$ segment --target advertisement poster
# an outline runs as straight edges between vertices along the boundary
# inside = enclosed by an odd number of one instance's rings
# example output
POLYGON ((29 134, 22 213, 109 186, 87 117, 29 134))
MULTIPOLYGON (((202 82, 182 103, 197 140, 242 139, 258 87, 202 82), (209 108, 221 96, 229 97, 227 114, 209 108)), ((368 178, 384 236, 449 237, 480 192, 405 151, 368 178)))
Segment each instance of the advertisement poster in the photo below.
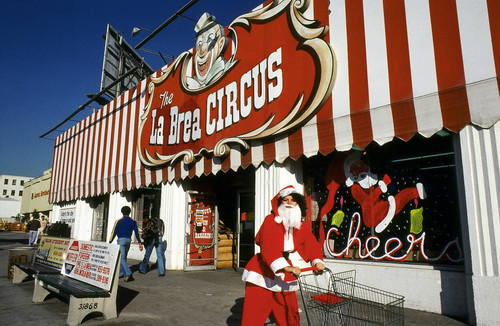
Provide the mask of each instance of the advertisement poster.
POLYGON ((76 210, 75 208, 70 208, 68 209, 61 209, 60 216, 61 214, 61 222, 68 224, 72 231, 72 233, 74 229, 76 210))
POLYGON ((50 266, 57 268, 61 268, 63 264, 68 248, 68 246, 71 240, 57 237, 45 237, 47 236, 41 238, 40 242, 39 249, 35 257, 35 262, 41 263, 50 266))
POLYGON ((211 206, 202 202, 199 202, 192 206, 191 215, 191 235, 190 256, 190 265, 209 265, 214 263, 214 224, 215 220, 214 216, 214 212, 211 206))
POLYGON ((72 240, 68 250, 64 265, 63 273, 68 276, 84 282, 109 291, 111 288, 115 268, 119 268, 116 262, 119 254, 119 246, 115 244, 109 244, 105 242, 72 240))

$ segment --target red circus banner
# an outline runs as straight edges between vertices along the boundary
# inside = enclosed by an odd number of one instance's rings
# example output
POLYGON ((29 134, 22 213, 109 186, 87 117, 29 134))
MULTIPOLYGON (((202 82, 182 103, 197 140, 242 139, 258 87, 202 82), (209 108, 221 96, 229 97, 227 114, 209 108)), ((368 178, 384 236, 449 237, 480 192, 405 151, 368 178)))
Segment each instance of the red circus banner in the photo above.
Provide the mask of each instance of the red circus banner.
POLYGON ((196 39, 194 49, 183 53, 149 81, 145 109, 142 115, 138 139, 139 157, 144 164, 150 166, 174 163, 181 158, 188 164, 204 153, 212 153, 219 158, 227 155, 231 145, 249 149, 249 141, 289 133, 301 127, 319 111, 331 93, 335 77, 335 58, 333 50, 326 38, 328 32, 327 13, 320 20, 307 19, 305 14, 312 2, 306 1, 300 2, 290 1, 274 1, 255 11, 239 16, 225 30, 208 12, 202 15, 195 27, 196 39))

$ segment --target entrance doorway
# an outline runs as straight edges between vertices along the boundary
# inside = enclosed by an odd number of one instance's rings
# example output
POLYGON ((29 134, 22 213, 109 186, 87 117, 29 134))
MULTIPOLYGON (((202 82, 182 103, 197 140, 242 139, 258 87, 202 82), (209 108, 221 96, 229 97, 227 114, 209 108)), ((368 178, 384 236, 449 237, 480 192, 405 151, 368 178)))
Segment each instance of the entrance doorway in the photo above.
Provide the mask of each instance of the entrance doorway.
POLYGON ((255 210, 254 179, 254 170, 252 166, 245 170, 233 171, 191 179, 191 190, 200 193, 207 193, 214 194, 215 200, 214 209, 216 209, 218 218, 217 225, 217 237, 215 243, 216 268, 220 269, 225 268, 230 268, 237 269, 245 266, 248 261, 254 254, 254 235, 255 223, 254 214, 255 210))

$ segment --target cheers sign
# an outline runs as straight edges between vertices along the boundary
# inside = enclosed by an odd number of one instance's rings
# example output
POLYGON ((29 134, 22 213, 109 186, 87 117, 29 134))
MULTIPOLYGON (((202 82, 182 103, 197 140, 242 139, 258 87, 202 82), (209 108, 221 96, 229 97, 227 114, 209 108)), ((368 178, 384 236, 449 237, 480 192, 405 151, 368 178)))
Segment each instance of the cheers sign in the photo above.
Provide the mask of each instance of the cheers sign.
MULTIPOLYGON (((195 25, 196 39, 193 51, 184 52, 173 62, 162 70, 160 76, 151 78, 147 91, 147 103, 141 119, 139 134, 139 156, 144 165, 152 166, 174 163, 181 158, 188 165, 205 152, 221 157, 228 154, 231 144, 249 148, 249 141, 292 132, 306 123, 320 110, 331 93, 335 77, 336 62, 332 48, 325 38, 329 27, 321 24, 321 20, 306 19, 306 13, 312 12, 312 1, 273 1, 262 8, 238 17, 225 29, 215 21, 215 17, 205 13, 195 25)), ((315 10, 325 16, 322 21, 327 21, 328 17, 323 10, 315 10)))

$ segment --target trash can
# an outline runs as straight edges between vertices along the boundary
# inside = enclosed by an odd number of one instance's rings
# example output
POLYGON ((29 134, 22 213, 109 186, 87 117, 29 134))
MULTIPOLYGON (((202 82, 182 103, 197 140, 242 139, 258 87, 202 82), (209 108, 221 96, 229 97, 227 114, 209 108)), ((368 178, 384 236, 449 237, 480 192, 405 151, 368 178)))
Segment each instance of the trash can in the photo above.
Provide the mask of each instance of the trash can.
POLYGON ((35 251, 35 247, 16 247, 18 248, 13 248, 9 249, 8 269, 7 274, 8 272, 8 278, 11 279, 13 278, 13 270, 12 263, 16 262, 23 263, 32 262, 34 258, 35 251))

